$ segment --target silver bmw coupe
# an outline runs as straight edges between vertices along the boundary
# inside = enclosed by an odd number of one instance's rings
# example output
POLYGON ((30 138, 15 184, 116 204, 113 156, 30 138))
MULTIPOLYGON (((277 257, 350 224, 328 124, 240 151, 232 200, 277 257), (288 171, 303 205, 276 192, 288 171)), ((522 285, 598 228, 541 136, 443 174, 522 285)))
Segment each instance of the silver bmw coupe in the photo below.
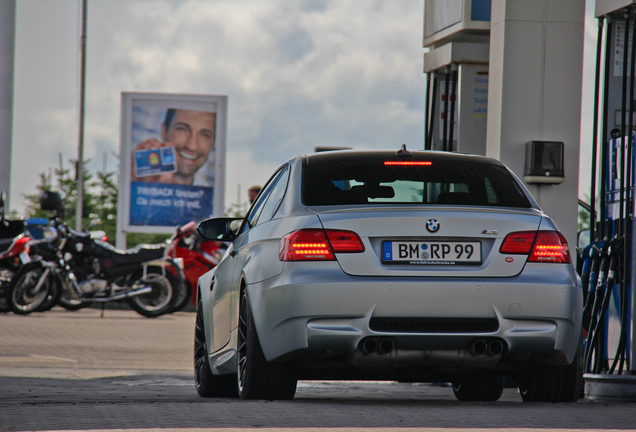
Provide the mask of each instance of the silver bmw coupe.
POLYGON ((198 230, 203 237, 230 243, 220 264, 199 279, 194 354, 196 387, 200 396, 274 400, 294 398, 298 380, 391 380, 405 382, 450 382, 458 400, 498 400, 506 383, 518 384, 523 401, 577 401, 582 387, 581 322, 583 295, 579 278, 572 265, 568 244, 553 222, 541 209, 517 177, 503 163, 481 156, 402 149, 395 151, 331 151, 299 156, 282 165, 268 181, 244 218, 211 218, 200 223, 198 230))

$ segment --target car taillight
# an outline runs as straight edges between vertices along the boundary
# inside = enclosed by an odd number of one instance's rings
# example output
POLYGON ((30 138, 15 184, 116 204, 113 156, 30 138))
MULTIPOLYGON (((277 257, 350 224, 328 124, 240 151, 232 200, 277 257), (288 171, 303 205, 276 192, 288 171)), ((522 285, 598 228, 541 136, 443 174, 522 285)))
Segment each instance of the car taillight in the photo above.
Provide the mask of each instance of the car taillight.
POLYGON ((429 161, 385 161, 384 164, 386 166, 431 166, 433 162, 429 161))
POLYGON ((566 239, 559 233, 554 231, 539 231, 536 238, 532 253, 531 253, 528 261, 535 262, 568 263, 572 262, 571 261, 569 250, 566 239))
POLYGON ((330 243, 335 253, 353 253, 364 252, 365 249, 360 238, 355 232, 342 230, 328 230, 326 232, 330 243))
POLYGON ((571 263, 569 248, 566 240, 559 232, 553 231, 527 231, 525 232, 515 232, 507 235, 504 240, 500 248, 500 253, 507 254, 520 254, 529 255, 528 262, 571 263))
POLYGON ((279 254, 280 261, 335 260, 335 253, 341 253, 364 252, 364 247, 358 235, 354 232, 341 230, 303 229, 288 234, 281 239, 281 246, 279 254))
POLYGON ((500 248, 500 253, 505 254, 528 254, 531 252, 534 241, 536 235, 536 231, 528 231, 524 232, 514 232, 507 235, 504 240, 500 248))

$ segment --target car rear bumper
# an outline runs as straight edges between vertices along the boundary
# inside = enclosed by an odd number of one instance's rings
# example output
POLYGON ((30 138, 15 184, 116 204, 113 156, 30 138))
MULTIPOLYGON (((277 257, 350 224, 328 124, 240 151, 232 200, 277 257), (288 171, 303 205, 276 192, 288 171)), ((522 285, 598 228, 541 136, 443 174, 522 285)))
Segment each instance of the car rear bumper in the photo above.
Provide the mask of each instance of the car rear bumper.
POLYGON ((558 365, 570 364, 578 347, 581 328, 582 292, 572 266, 548 264, 527 265, 520 275, 509 278, 407 278, 355 277, 344 274, 335 263, 288 265, 281 275, 261 283, 247 285, 258 335, 266 358, 271 361, 282 358, 310 358, 316 351, 340 352, 348 354, 354 363, 376 363, 381 355, 395 367, 449 365, 483 367, 495 365, 533 362, 558 365), (365 344, 370 338, 379 344, 386 340, 391 352, 365 352, 365 344), (486 350, 475 354, 475 342, 481 351, 481 340, 486 344, 486 350), (489 346, 494 342, 494 351, 501 345, 501 352, 491 352, 489 346))

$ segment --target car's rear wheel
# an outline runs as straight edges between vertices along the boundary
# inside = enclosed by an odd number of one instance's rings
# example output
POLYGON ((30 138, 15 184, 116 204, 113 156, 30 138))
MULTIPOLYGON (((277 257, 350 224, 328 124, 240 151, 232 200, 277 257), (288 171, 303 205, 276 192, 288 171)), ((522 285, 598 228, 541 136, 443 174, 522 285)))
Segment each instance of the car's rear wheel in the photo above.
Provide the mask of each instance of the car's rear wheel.
POLYGON ((286 400, 293 399, 296 390, 297 380, 290 366, 283 363, 268 362, 265 358, 258 338, 246 290, 244 289, 241 295, 239 315, 237 361, 239 395, 243 399, 286 400))
POLYGON ((578 349, 572 364, 564 366, 557 366, 537 365, 533 367, 519 378, 519 387, 520 393, 524 402, 576 402, 582 393, 583 385, 583 342, 581 338, 578 349))
POLYGON ((461 401, 496 401, 501 397, 504 386, 504 377, 499 375, 478 374, 467 375, 452 381, 452 387, 456 398, 461 401))
POLYGON ((237 397, 238 395, 236 380, 236 374, 222 375, 214 375, 211 371, 209 362, 207 344, 205 336, 203 313, 200 299, 197 305, 194 345, 194 360, 195 382, 196 389, 198 394, 203 397, 237 397))

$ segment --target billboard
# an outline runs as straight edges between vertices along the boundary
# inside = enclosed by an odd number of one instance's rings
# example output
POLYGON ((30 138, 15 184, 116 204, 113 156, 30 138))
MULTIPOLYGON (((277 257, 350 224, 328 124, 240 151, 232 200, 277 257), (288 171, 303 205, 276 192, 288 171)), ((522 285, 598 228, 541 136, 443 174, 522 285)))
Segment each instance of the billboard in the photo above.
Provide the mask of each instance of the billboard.
POLYGON ((176 226, 213 216, 223 216, 224 177, 227 113, 227 96, 123 92, 122 96, 119 199, 118 220, 118 246, 121 242, 119 237, 127 232, 172 233, 176 226))

